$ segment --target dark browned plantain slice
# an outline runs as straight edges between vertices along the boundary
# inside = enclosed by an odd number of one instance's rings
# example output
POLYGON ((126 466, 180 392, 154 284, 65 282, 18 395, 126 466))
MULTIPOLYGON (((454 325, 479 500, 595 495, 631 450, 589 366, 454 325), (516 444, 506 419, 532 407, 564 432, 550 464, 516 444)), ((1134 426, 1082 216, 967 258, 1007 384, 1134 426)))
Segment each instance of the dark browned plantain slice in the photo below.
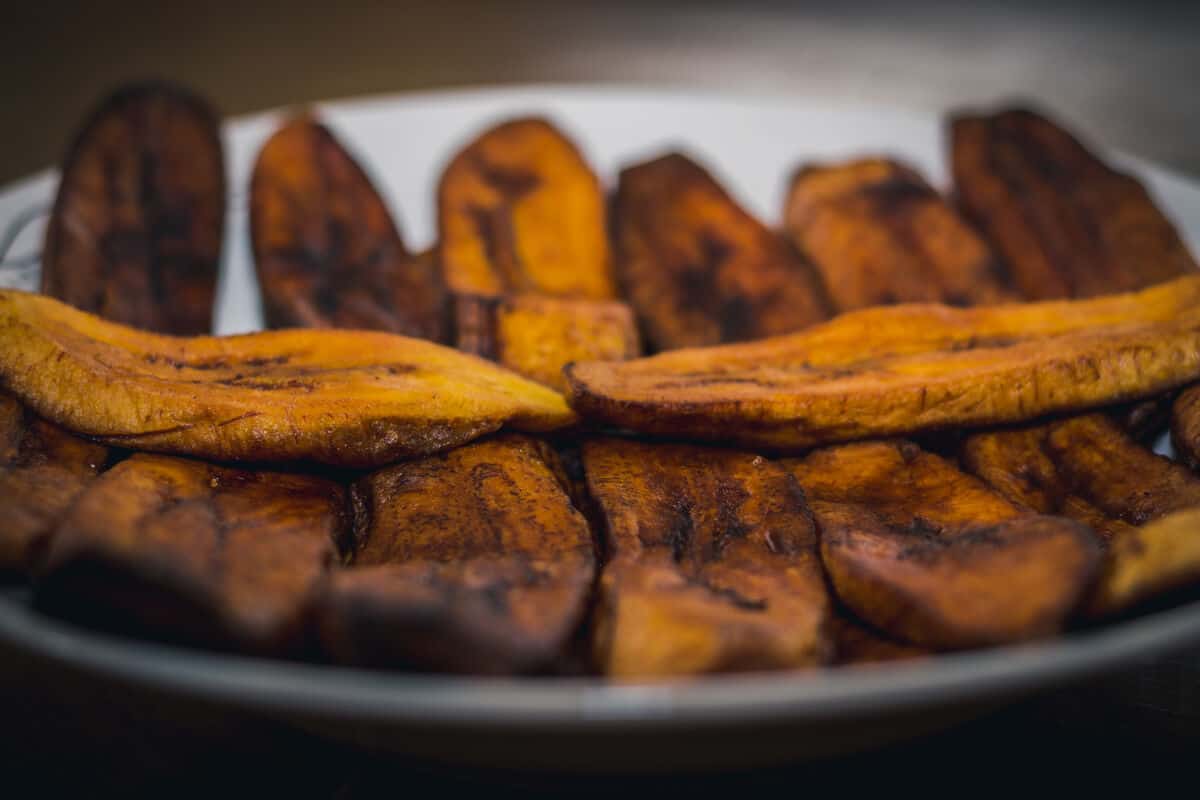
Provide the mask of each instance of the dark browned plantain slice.
POLYGON ((786 450, 836 442, 966 426, 1022 421, 1055 412, 1081 410, 1155 395, 1200 377, 1200 278, 1186 277, 1138 292, 1092 299, 955 309, 938 305, 907 305, 853 311, 801 332, 756 342, 683 350, 625 362, 584 362, 566 367, 571 405, 586 418, 645 433, 680 436, 786 450))
POLYGON ((1103 570, 1085 610, 1092 615, 1116 613, 1157 594, 1169 591, 1188 581, 1200 581, 1200 528, 1181 523, 1165 524, 1146 534, 1146 525, 1200 506, 1200 477, 1141 446, 1106 415, 1092 414, 1043 425, 970 435, 963 446, 962 463, 1014 502, 1044 513, 1061 514, 1090 525, 1107 544, 1103 570))
POLYGON ((254 169, 250 192, 251 236, 268 326, 273 327, 331 327, 385 330, 444 343, 445 292, 433 255, 413 256, 406 249, 386 205, 361 167, 323 124, 305 115, 288 121, 263 146, 254 169))
POLYGON ((598 180, 573 143, 546 120, 522 117, 489 129, 456 155, 444 172, 438 189, 439 257, 449 288, 454 292, 483 295, 526 293, 604 300, 616 298, 605 218, 605 203, 598 180))
POLYGON ((146 633, 162 639, 263 653, 289 653, 301 643, 312 601, 334 556, 344 517, 344 492, 337 483, 310 476, 235 470, 184 459, 137 453, 92 482, 51 537, 35 588, 35 602, 59 614, 108 627, 146 633))
POLYGON ((105 465, 108 454, 105 447, 73 436, 26 411, 14 397, 0 390, 0 573, 28 569, 51 531, 66 512, 81 490, 105 465))
POLYGON ((567 386, 562 370, 567 363, 593 360, 624 360, 640 356, 641 350, 637 329, 629 307, 617 301, 598 301, 537 295, 510 295, 502 297, 459 295, 455 298, 456 345, 461 350, 493 360, 520 374, 565 393, 567 386))
POLYGON ((593 542, 585 519, 575 510, 546 459, 554 452, 530 438, 509 436, 469 445, 442 455, 390 467, 367 476, 354 485, 355 540, 348 556, 351 566, 336 573, 321 607, 318 626, 324 646, 336 659, 347 663, 480 673, 516 673, 546 670, 560 663, 583 616, 595 569, 593 542))
POLYGON ((799 486, 782 468, 756 455, 683 445, 654 445, 615 438, 585 442, 583 451, 587 482, 606 528, 609 559, 601 575, 593 648, 600 668, 606 675, 625 678, 800 667, 824 663, 831 653, 826 631, 830 605, 816 554, 816 533, 799 486))
POLYGON ((1068 520, 1032 515, 943 459, 908 442, 861 442, 815 451, 804 459, 781 462, 797 479, 810 499, 820 532, 822 560, 840 601, 859 617, 894 638, 932 649, 952 649, 1001 643, 1046 635, 1060 628, 1094 577, 1099 550, 1094 536, 1084 527, 1068 520))
POLYGON ((827 318, 830 313, 822 290, 812 271, 781 236, 765 227, 740 207, 704 169, 684 155, 672 154, 622 170, 613 209, 619 279, 639 318, 650 351, 750 340, 790 332, 827 318))
POLYGON ((1137 289, 1193 272, 1198 268, 1173 226, 1136 179, 1113 169, 1055 123, 1030 110, 1011 109, 988 115, 961 115, 951 120, 952 164, 956 193, 971 217, 977 222, 1006 261, 1015 285, 1025 297, 1039 299, 1089 296, 1137 289))
POLYGON ((852 617, 846 612, 839 610, 832 615, 830 629, 835 648, 836 657, 833 663, 839 666, 846 665, 891 662, 921 658, 931 655, 931 650, 892 640, 852 617))
POLYGON ((785 227, 795 246, 814 263, 834 305, 840 310, 903 302, 940 302, 957 306, 986 304, 1019 299, 1010 287, 990 247, 913 168, 887 159, 862 159, 834 165, 804 167, 793 176, 785 207, 785 227))
POLYGON ((40 415, 69 429, 120 446, 228 461, 271 461, 310 460, 344 467, 373 467, 454 447, 507 425, 533 432, 553 430, 575 422, 561 394, 484 360, 433 343, 384 332, 332 330, 279 330, 224 337, 171 337, 139 331, 100 319, 43 296, 0 289, 0 383, 40 415))
POLYGON ((157 83, 126 86, 105 100, 86 122, 67 155, 47 233, 42 261, 42 292, 114 321, 153 331, 185 335, 210 332, 225 209, 225 177, 217 118, 204 100, 179 87, 157 83))
POLYGON ((1172 406, 1170 424, 1171 440, 1177 456, 1195 470, 1200 470, 1200 385, 1196 385, 1183 390, 1172 406))

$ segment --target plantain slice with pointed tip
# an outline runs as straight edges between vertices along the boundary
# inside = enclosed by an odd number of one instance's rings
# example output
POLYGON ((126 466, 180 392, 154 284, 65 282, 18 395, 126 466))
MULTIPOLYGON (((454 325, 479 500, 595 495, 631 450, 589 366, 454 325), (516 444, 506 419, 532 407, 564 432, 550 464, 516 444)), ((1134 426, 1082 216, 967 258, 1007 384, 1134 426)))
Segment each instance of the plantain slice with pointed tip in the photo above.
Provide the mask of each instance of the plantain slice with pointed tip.
POLYGON ((1059 629, 1076 607, 1095 574, 1099 548, 1094 535, 1083 526, 1067 520, 1031 514, 940 457, 902 440, 858 443, 816 450, 804 459, 779 462, 795 476, 809 498, 820 531, 822 560, 839 600, 856 615, 893 638, 931 649, 954 649, 995 644, 1047 635, 1059 629))
POLYGON ((588 488, 597 505, 607 535, 608 561, 601 574, 593 647, 601 671, 613 677, 626 678, 801 667, 822 663, 831 655, 826 633, 829 603, 816 552, 816 533, 799 487, 783 469, 757 455, 684 445, 654 445, 617 438, 584 442, 583 457, 588 488))
POLYGON ((1012 501, 1040 512, 1065 515, 1091 526, 1107 545, 1102 572, 1084 610, 1091 617, 1118 613, 1189 582, 1200 582, 1200 529, 1181 522, 1157 525, 1158 520, 1177 515, 1186 521, 1191 509, 1200 508, 1200 479, 1182 467, 1138 444, 1108 416, 1096 413, 1036 426, 973 434, 963 443, 962 463, 1012 501))
POLYGON ((23 572, 31 567, 51 531, 66 512, 79 493, 103 469, 108 457, 107 448, 75 437, 27 412, 13 396, 0 391, 0 507, 3 511, 0 527, 0 573, 23 572))
POLYGON ((799 170, 792 179, 784 210, 785 228, 797 248, 809 258, 819 272, 833 304, 840 310, 907 302, 941 302, 958 307, 1018 300, 990 247, 914 169, 893 160, 871 158, 830 165, 809 165, 799 170))
POLYGON ((124 86, 101 103, 84 124, 66 158, 46 236, 42 262, 42 291, 84 310, 138 328, 183 336, 210 332, 225 211, 225 184, 223 158, 217 118, 204 100, 182 88, 161 82, 124 86))
POLYGON ((190 455, 222 461, 315 461, 339 466, 371 467, 456 446, 507 425, 537 433, 572 424, 573 417, 560 394, 479 358, 421 340, 370 331, 306 330, 271 331, 230 337, 179 338, 146 333, 100 319, 43 296, 0 290, 0 383, 41 416, 72 431, 124 447, 190 455))
POLYGON ((407 252, 388 209, 365 172, 326 126, 306 115, 288 121, 270 137, 259 153, 250 186, 251 239, 269 327, 334 327, 384 330, 434 341, 445 341, 445 298, 440 274, 432 256, 416 257, 407 252))
POLYGON ((911 305, 859 310, 799 333, 756 342, 674 352, 626 362, 586 362, 566 367, 571 404, 583 417, 637 431, 785 450, 879 436, 1026 420, 1049 413, 1083 409, 1151 396, 1194 380, 1200 373, 1200 277, 1188 277, 1133 293, 1092 299, 957 309, 936 305, 911 305))
POLYGON ((438 189, 439 258, 449 288, 456 293, 483 295, 526 293, 603 300, 616 298, 607 232, 604 198, 598 180, 574 144, 560 131, 542 118, 519 118, 488 129, 454 157, 443 174, 438 189))
POLYGON ((336 573, 318 614, 318 626, 325 648, 340 662, 492 674, 544 671, 562 663, 575 630, 582 621, 595 570, 593 544, 587 523, 572 504, 547 460, 554 451, 527 437, 508 436, 469 445, 444 454, 389 467, 362 478, 353 488, 356 521, 348 568, 336 573))
POLYGON ((567 391, 562 369, 568 363, 592 360, 625 360, 640 355, 640 340, 630 307, 616 301, 596 301, 533 295, 512 295, 501 297, 458 295, 455 299, 456 336, 459 349, 497 362, 525 376, 563 392, 567 391))
POLYGON ((656 351, 757 339, 794 331, 830 316, 822 288, 811 270, 782 237, 764 226, 739 206, 701 166, 677 152, 622 170, 614 203, 618 274, 626 294, 636 311, 649 348, 656 351))
POLYGON ((295 651, 303 642, 307 620, 344 523, 344 490, 336 483, 307 475, 242 471, 184 459, 136 453, 91 482, 51 537, 35 586, 35 602, 44 609, 84 622, 203 646, 275 654, 295 651))
POLYGON ((1026 109, 1009 109, 988 115, 961 114, 950 122, 951 158, 956 194, 972 219, 976 221, 1005 260, 1016 286, 1024 296, 1036 299, 1089 296, 1137 289, 1196 271, 1197 265, 1173 226, 1141 184, 1131 176, 1113 169, 1065 130, 1042 115, 1026 109))

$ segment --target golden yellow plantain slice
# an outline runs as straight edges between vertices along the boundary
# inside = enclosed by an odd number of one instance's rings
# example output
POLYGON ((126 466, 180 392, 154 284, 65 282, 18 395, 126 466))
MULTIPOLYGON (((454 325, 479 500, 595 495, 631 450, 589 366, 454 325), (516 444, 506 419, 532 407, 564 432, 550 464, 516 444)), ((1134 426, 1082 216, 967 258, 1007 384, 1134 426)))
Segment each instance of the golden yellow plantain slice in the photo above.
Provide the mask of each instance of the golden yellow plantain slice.
POLYGON ((617 439, 585 441, 583 455, 587 482, 607 534, 608 561, 601 574, 593 644, 599 667, 606 675, 625 678, 800 667, 823 663, 831 654, 826 632, 829 602, 817 558, 815 531, 800 488, 782 468, 756 455, 684 445, 656 445, 617 439))
POLYGON ((840 601, 857 616, 893 638, 926 648, 949 649, 992 644, 1044 635, 1060 628, 1094 577, 1099 546, 1092 533, 1076 522, 1031 514, 940 457, 907 441, 860 442, 815 451, 804 459, 780 461, 800 482, 810 502, 820 531, 822 560, 840 601))
POLYGON ((852 312, 803 332, 752 343, 681 351, 625 362, 587 362, 566 368, 572 406, 586 418, 642 432, 727 441, 741 445, 793 449, 850 440, 964 426, 1021 421, 1054 412, 1084 409, 1153 395, 1196 379, 1200 373, 1200 277, 1188 277, 1135 293, 1083 300, 958 309, 935 305, 896 306, 852 312))
POLYGON ((990 247, 914 169, 895 161, 874 158, 829 165, 810 165, 799 170, 792 179, 784 210, 785 228, 795 245, 815 265, 834 305, 842 311, 877 305, 911 302, 942 302, 956 307, 1018 300, 990 247))
POLYGON ((333 558, 344 520, 344 492, 338 484, 312 476, 234 470, 190 460, 136 453, 91 483, 51 537, 35 586, 35 603, 55 613, 95 624, 201 645, 269 653, 290 652, 302 644, 307 618, 324 575, 333 558))
POLYGON ((1196 271, 1197 265, 1172 225, 1136 178, 1112 169, 1062 128, 1034 111, 1011 109, 988 115, 959 115, 950 122, 951 152, 955 191, 971 218, 976 221, 1005 260, 1015 284, 1024 296, 1037 299, 1090 296, 1137 289, 1196 271))
POLYGON ((23 571, 31 566, 49 534, 87 483, 104 467, 108 457, 107 447, 74 437, 55 426, 30 414, 9 394, 0 391, 0 540, 0 572, 23 571))
POLYGON ((341 662, 381 666, 390 665, 474 673, 538 672, 560 664, 583 617, 595 570, 594 548, 587 522, 574 508, 546 459, 554 453, 530 438, 509 436, 472 444, 441 455, 389 467, 361 479, 352 489, 356 516, 354 541, 349 554, 350 567, 336 573, 320 609, 318 625, 325 648, 341 662))
POLYGON ((84 310, 124 324, 165 333, 192 335, 210 332, 225 211, 224 165, 217 118, 204 100, 178 86, 156 83, 125 86, 106 99, 89 117, 67 155, 46 237, 42 261, 42 291, 84 310))
POLYGON ((547 121, 535 117, 508 121, 484 132, 451 160, 438 187, 439 258, 449 288, 454 292, 485 295, 529 293, 603 300, 616 298, 605 217, 605 202, 598 180, 573 143, 547 121))
POLYGON ((407 251, 384 202, 361 167, 323 124, 306 115, 289 120, 264 145, 255 164, 250 190, 251 239, 269 327, 326 327, 376 329, 437 341, 445 341, 445 291, 433 257, 415 257, 407 251))
POLYGON ((756 339, 797 330, 829 317, 825 296, 812 271, 781 236, 765 227, 740 207, 702 167, 681 154, 672 154, 622 170, 613 208, 619 278, 638 316, 651 351, 756 339))
POLYGON ((1043 513, 1061 514, 1091 526, 1106 544, 1103 569, 1084 611, 1092 616, 1117 613, 1158 594, 1165 593, 1189 581, 1200 581, 1200 544, 1200 529, 1182 523, 1158 526, 1152 533, 1145 533, 1147 525, 1180 513, 1183 520, 1190 509, 1200 507, 1200 477, 1137 443, 1110 418, 1098 413, 1037 426, 972 434, 964 443, 961 456, 965 467, 987 481, 1010 500, 1043 513), (1171 553, 1181 560, 1170 562, 1171 553))
POLYGON ((615 301, 599 301, 532 295, 512 295, 501 297, 458 295, 455 299, 456 344, 459 349, 497 362, 520 374, 561 391, 566 391, 566 381, 561 369, 570 362, 594 360, 625 360, 640 355, 640 341, 632 313, 626 304, 615 301))
POLYGON ((560 394, 483 360, 425 341, 380 332, 321 330, 286 330, 227 337, 176 338, 143 332, 105 321, 43 296, 0 290, 0 383, 38 414, 69 430, 125 447, 236 461, 309 460, 342 466, 368 467, 453 447, 508 424, 520 430, 545 431, 569 425, 574 419, 560 394))

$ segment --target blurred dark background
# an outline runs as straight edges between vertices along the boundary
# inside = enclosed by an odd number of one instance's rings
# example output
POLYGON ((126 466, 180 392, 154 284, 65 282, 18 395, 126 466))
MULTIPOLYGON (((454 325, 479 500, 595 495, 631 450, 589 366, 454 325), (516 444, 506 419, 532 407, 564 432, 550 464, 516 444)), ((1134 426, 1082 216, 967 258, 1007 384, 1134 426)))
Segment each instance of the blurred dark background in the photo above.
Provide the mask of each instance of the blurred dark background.
POLYGON ((782 93, 841 104, 878 104, 929 109, 1019 97, 1041 101, 1095 140, 1200 175, 1200 3, 1094 2, 857 2, 687 2, 664 0, 589 2, 404 2, 186 3, 116 0, 100 3, 26 2, 7 8, 0 26, 3 124, 0 128, 0 183, 56 162, 81 115, 110 87, 129 77, 162 76, 188 83, 210 96, 226 115, 317 99, 457 86, 522 82, 630 82, 757 93, 782 93))

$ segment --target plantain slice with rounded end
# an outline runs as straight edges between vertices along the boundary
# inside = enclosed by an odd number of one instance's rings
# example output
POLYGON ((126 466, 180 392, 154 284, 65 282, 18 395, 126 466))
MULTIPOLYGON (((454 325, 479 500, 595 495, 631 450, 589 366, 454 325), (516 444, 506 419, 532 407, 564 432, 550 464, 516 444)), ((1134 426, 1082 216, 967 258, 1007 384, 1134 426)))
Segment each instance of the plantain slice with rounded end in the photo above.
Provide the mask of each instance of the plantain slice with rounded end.
POLYGON ((941 650, 993 645, 1050 635, 1059 630, 1080 602, 1095 575, 1101 554, 1093 534, 1082 524, 1063 518, 1029 515, 992 524, 967 527, 950 536, 894 528, 865 506, 812 501, 811 505, 821 531, 822 563, 839 598, 858 616, 891 635, 920 646, 941 650))
POLYGON ((816 552, 816 533, 799 486, 782 468, 756 455, 684 445, 655 445, 619 439, 585 441, 583 455, 587 484, 607 533, 608 561, 601 574, 592 646, 601 671, 610 676, 626 678, 801 667, 823 663, 831 653, 826 631, 829 603, 816 552))
POLYGON ((593 544, 587 522, 573 507, 547 460, 554 452, 530 438, 509 436, 472 444, 444 454, 385 468, 362 479, 352 488, 356 515, 354 542, 347 556, 351 566, 335 574, 318 613, 318 628, 325 647, 337 660, 349 663, 497 674, 542 671, 562 663, 572 636, 582 620, 595 572, 593 544))
POLYGON ((1117 614, 1147 599, 1172 590, 1189 581, 1200 582, 1200 548, 1192 540, 1200 541, 1200 529, 1186 524, 1165 524, 1146 534, 1146 528, 1161 519, 1178 515, 1186 521, 1189 510, 1200 507, 1200 479, 1186 469, 1138 444, 1107 415, 1096 413, 1036 426, 973 434, 964 441, 961 458, 965 466, 1014 502, 1043 513, 1061 514, 1091 526, 1106 545, 1102 572, 1084 610, 1090 616, 1117 614), (1170 562, 1171 553, 1178 555, 1179 562, 1170 562))
POLYGON ((107 447, 77 438, 27 412, 13 396, 0 391, 0 508, 3 512, 0 522, 0 573, 27 570, 33 563, 50 533, 82 490, 103 469, 108 457, 107 447))
POLYGON ((434 341, 445 341, 445 296, 439 272, 432 256, 415 257, 407 251, 384 202, 366 174, 328 128, 310 116, 301 116, 287 122, 264 144, 254 168, 250 192, 251 239, 269 327, 330 327, 384 330, 434 341))
POLYGON ((912 305, 860 310, 798 333, 757 342, 679 351, 626 362, 586 362, 566 367, 571 405, 586 418, 645 433, 721 440, 745 446, 797 449, 835 442, 965 426, 1024 421, 1048 413, 1083 409, 1151 396, 1200 377, 1200 277, 1187 277, 1137 292, 1092 299, 957 309, 935 305, 912 305))
POLYGON ((443 174, 438 189, 439 258, 448 287, 455 292, 483 295, 526 293, 605 300, 616 298, 605 217, 605 204, 599 182, 573 143, 559 130, 541 118, 519 118, 488 129, 454 157, 443 174))
POLYGON ((956 307, 1018 300, 990 247, 913 168, 892 160, 871 158, 830 165, 807 165, 792 178, 784 210, 785 228, 795 245, 815 265, 834 305, 841 310, 905 302, 942 302, 956 307))
POLYGON ((506 425, 537 433, 567 426, 575 420, 560 394, 479 358, 421 340, 381 332, 325 330, 272 331, 229 337, 178 338, 146 333, 100 319, 43 296, 0 290, 0 383, 41 416, 72 431, 124 447, 190 455, 224 461, 315 461, 339 466, 368 467, 451 448, 506 425))
POLYGON ((165 333, 192 335, 210 332, 225 211, 225 183, 222 149, 216 115, 201 98, 177 86, 157 83, 126 86, 107 98, 88 118, 67 155, 47 231, 42 261, 42 291, 79 308, 131 326, 165 333))
POLYGON ((570 362, 593 360, 624 360, 638 356, 641 351, 637 329, 629 307, 617 301, 598 301, 531 295, 512 295, 501 297, 458 295, 455 299, 456 336, 458 349, 498 362, 520 374, 563 392, 567 385, 561 369, 570 362))
POLYGON ((622 170, 614 203, 614 221, 620 282, 637 313, 651 351, 750 340, 790 332, 829 318, 824 292, 812 271, 781 236, 770 230, 740 207, 702 167, 683 155, 674 153, 622 170))
POLYGON ((951 158, 956 194, 972 219, 976 221, 1003 257, 1017 287, 1024 296, 1037 299, 1087 296, 1132 290, 1194 272, 1198 267, 1169 220, 1156 206, 1144 187, 1134 177, 1114 170, 1062 128, 1036 112, 1017 108, 986 115, 962 114, 950 120, 951 158))
POLYGON ((334 544, 344 522, 344 490, 336 483, 312 476, 234 470, 190 460, 136 453, 91 483, 53 534, 35 584, 35 603, 55 613, 94 624, 198 645, 263 653, 294 652, 303 642, 307 617, 323 577, 335 554, 334 544))

